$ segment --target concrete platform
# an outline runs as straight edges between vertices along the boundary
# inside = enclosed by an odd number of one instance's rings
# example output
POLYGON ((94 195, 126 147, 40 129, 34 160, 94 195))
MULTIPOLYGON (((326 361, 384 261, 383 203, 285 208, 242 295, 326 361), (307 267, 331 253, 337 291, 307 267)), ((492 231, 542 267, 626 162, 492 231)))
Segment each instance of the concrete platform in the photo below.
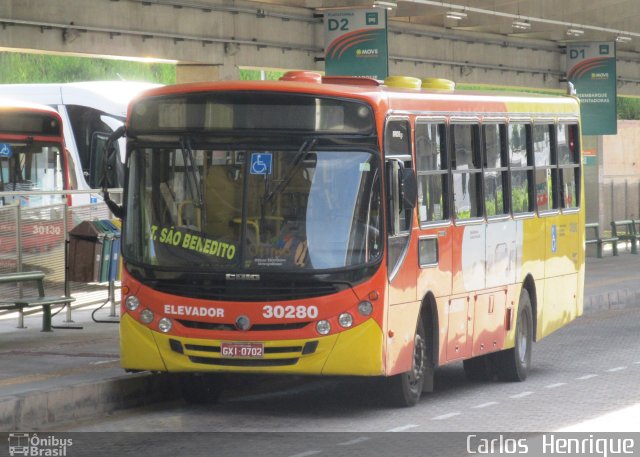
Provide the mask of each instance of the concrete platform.
MULTIPOLYGON (((25 318, 26 329, 16 329, 17 317, 0 319, 0 431, 47 429, 48 425, 80 419, 111 411, 139 406, 178 397, 174 383, 169 381, 167 376, 158 376, 147 373, 127 374, 119 367, 119 340, 118 325, 111 323, 94 323, 91 316, 94 306, 85 309, 73 311, 73 325, 83 329, 56 329, 52 332, 41 332, 42 315, 33 315, 25 318)), ((64 322, 65 317, 61 314, 52 319, 55 326, 72 325, 64 322)), ((100 320, 110 320, 108 310, 100 310, 95 316, 100 320)))
MULTIPOLYGON (((83 326, 82 330, 56 329, 50 333, 41 332, 41 315, 28 316, 25 320, 27 329, 17 329, 17 316, 0 319, 0 431, 47 429, 57 423, 80 419, 115 410, 134 407, 177 397, 177 389, 169 377, 147 373, 127 374, 119 367, 118 326, 111 323, 94 323, 91 318, 92 308, 73 311, 74 325, 83 326)), ((600 259, 589 257, 587 261, 585 288, 585 314, 592 314, 603 310, 634 306, 640 306, 640 256, 622 252, 619 256, 600 259)), ((99 319, 109 320, 107 308, 96 313, 99 319)), ((62 313, 54 318, 54 325, 65 325, 62 313)))

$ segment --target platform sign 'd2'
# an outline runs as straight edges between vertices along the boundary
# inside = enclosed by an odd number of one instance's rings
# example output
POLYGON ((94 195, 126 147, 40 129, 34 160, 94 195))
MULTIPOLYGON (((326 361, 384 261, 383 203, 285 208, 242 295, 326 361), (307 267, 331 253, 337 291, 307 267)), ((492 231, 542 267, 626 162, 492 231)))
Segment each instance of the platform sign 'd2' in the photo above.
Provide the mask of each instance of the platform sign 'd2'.
POLYGON ((388 75, 388 60, 387 21, 386 10, 375 8, 371 9, 364 9, 329 11, 325 13, 325 73, 329 76, 351 76, 370 77, 376 79, 385 79, 388 75))

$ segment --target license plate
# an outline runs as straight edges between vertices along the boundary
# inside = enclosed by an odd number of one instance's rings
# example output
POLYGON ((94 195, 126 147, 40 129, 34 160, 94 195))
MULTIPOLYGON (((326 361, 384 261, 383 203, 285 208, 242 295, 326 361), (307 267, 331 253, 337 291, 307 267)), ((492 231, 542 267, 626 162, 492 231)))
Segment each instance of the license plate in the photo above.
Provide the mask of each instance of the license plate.
POLYGON ((221 342, 221 356, 224 358, 263 358, 264 354, 264 343, 253 343, 221 342))

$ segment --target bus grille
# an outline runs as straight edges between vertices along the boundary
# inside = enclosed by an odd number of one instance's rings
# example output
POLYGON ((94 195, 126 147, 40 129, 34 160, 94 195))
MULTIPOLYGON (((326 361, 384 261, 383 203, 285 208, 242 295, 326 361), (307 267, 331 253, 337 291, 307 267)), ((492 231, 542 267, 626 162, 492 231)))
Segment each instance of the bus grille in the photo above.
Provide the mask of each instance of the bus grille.
MULTIPOLYGON (((238 331, 237 327, 232 324, 216 323, 212 323, 180 319, 176 319, 180 324, 188 328, 196 329, 209 330, 238 331)), ((308 325, 311 322, 298 322, 294 323, 268 324, 256 324, 251 326, 250 331, 270 331, 293 330, 301 329, 308 325)))
POLYGON ((172 351, 181 354, 186 355, 192 363, 221 366, 250 367, 270 367, 295 365, 298 361, 300 356, 309 355, 315 353, 319 344, 318 340, 307 341, 303 346, 273 346, 264 348, 265 358, 257 359, 250 359, 210 357, 201 355, 185 354, 185 350, 187 351, 214 354, 220 354, 222 348, 218 345, 194 344, 183 344, 179 341, 174 339, 170 339, 169 344, 172 351), (268 358, 274 354, 290 354, 295 356, 288 358, 268 358))
POLYGON ((192 298, 212 300, 229 300, 245 302, 270 300, 268 301, 303 299, 331 295, 347 288, 348 286, 340 284, 300 281, 286 282, 262 280, 254 282, 244 281, 236 283, 216 279, 176 280, 164 280, 146 281, 147 285, 160 292, 192 298))
POLYGON ((190 361, 194 363, 213 365, 224 366, 249 367, 262 367, 285 366, 295 365, 298 362, 299 358, 275 359, 224 359, 195 356, 189 356, 190 361))

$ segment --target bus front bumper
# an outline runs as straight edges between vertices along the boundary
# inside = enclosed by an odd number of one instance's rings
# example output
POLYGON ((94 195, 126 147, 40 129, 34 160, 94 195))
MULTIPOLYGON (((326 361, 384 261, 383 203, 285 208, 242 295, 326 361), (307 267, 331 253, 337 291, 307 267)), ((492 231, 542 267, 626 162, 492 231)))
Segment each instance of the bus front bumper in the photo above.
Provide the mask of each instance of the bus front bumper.
POLYGON ((128 370, 143 370, 165 372, 269 373, 278 374, 341 375, 375 376, 384 375, 382 330, 372 318, 353 328, 336 334, 309 339, 264 341, 264 356, 260 358, 222 358, 220 348, 223 341, 214 339, 199 339, 173 336, 154 331, 138 322, 127 314, 123 314, 120 325, 120 340, 121 366, 128 370))

